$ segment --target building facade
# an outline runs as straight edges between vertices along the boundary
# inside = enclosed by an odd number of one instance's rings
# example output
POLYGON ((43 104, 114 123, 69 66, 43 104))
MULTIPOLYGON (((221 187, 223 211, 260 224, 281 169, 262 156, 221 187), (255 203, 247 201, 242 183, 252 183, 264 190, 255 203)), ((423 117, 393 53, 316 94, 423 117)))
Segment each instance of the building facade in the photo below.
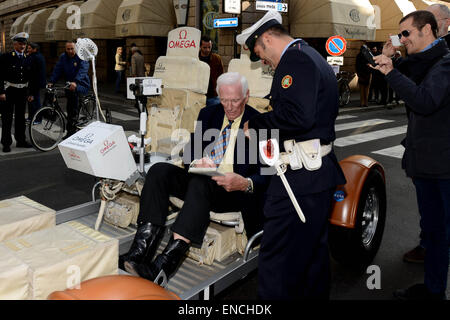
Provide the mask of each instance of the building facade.
MULTIPOLYGON (((97 70, 99 82, 111 82, 114 78, 114 59, 117 46, 123 46, 128 59, 132 44, 138 46, 142 53, 152 76, 156 59, 161 55, 165 55, 168 32, 179 25, 185 25, 199 29, 213 39, 215 51, 221 55, 226 69, 231 59, 239 57, 241 47, 235 43, 235 36, 263 16, 266 11, 256 10, 256 0, 241 1, 241 15, 223 13, 223 0, 89 0, 85 1, 63 0, 0 0, 0 52, 12 50, 11 37, 13 33, 29 30, 31 41, 40 43, 50 73, 64 47, 66 40, 87 37, 92 38, 99 48, 97 59, 97 70), (235 28, 214 28, 214 19, 239 16, 239 26, 235 28)), ((318 50, 325 58, 328 54, 325 47, 328 37, 341 34, 347 41, 347 49, 344 55, 344 65, 339 68, 343 70, 354 72, 355 59, 361 45, 365 43, 381 45, 389 33, 397 33, 398 21, 406 14, 417 9, 423 9, 431 2, 423 0, 363 0, 359 1, 347 0, 283 0, 288 7, 288 12, 283 14, 283 23, 293 36, 303 38, 318 50)), ((450 6, 449 2, 433 1, 445 3, 450 6)))

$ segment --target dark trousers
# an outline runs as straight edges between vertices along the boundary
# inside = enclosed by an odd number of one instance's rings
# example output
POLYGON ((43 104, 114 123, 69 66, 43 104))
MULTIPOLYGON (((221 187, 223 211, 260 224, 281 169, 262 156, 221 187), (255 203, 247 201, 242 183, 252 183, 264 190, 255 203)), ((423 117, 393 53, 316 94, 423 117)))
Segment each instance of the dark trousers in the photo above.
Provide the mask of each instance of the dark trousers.
POLYGON ((172 231, 188 239, 192 242, 201 245, 209 223, 210 210, 218 213, 238 211, 242 209, 246 194, 242 192, 227 192, 208 176, 193 174, 189 174, 186 170, 168 163, 157 163, 152 166, 149 171, 142 191, 140 203, 140 211, 138 219, 138 223, 145 223, 149 222, 158 225, 164 225, 168 214, 169 202, 169 196, 174 196, 184 200, 184 204, 180 211, 175 223, 171 226, 172 231))
POLYGON ((116 74, 115 91, 117 94, 120 90, 120 86, 124 71, 116 70, 115 69, 116 74))
POLYGON ((447 283, 447 276, 449 264, 450 230, 450 179, 432 179, 414 178, 413 181, 415 185, 419 210, 421 217, 421 224, 423 239, 426 248, 425 265, 425 285, 432 293, 441 294, 446 291, 447 283))
POLYGON ((32 102, 28 102, 28 120, 30 120, 31 121, 34 115, 41 107, 40 91, 36 91, 38 92, 33 93, 33 100, 32 102))
POLYGON ((65 94, 67 99, 67 107, 68 123, 67 128, 69 135, 70 135, 76 132, 76 125, 78 121, 79 111, 79 93, 75 91, 65 90, 65 94))
POLYGON ((6 102, 1 106, 2 122, 2 134, 1 143, 5 146, 10 146, 12 143, 12 137, 11 135, 13 119, 14 114, 14 125, 15 123, 14 132, 14 136, 17 142, 20 143, 25 142, 26 138, 25 132, 26 128, 25 121, 25 113, 27 94, 27 88, 21 89, 10 87, 6 90, 6 102))
POLYGON ((268 300, 324 299, 329 299, 330 283, 330 267, 328 243, 328 221, 331 210, 333 191, 332 189, 315 194, 296 197, 306 219, 306 223, 302 223, 289 197, 278 197, 268 196, 264 207, 265 223, 258 264, 258 295, 261 299, 268 300))

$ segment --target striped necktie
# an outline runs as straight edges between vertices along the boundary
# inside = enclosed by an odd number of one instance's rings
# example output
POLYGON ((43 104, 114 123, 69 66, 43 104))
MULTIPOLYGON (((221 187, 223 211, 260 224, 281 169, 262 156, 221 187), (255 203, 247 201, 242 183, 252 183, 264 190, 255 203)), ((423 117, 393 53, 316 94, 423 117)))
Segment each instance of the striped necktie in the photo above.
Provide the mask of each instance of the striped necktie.
POLYGON ((228 125, 223 129, 220 135, 211 152, 211 160, 213 160, 216 165, 220 164, 223 158, 227 148, 228 143, 229 143, 231 128, 233 122, 234 121, 230 120, 228 125))

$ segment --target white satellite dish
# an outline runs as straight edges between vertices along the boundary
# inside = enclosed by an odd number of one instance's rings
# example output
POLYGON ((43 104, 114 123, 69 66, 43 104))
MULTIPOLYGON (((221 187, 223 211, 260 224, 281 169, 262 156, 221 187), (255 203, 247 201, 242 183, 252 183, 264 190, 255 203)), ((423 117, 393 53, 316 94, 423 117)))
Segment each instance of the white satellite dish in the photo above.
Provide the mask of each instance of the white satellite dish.
POLYGON ((96 98, 97 106, 96 110, 97 112, 97 120, 99 120, 99 109, 106 123, 106 119, 100 107, 100 102, 98 97, 97 82, 95 63, 95 58, 98 53, 98 48, 96 44, 92 40, 88 38, 78 38, 75 47, 77 55, 84 61, 92 61, 93 77, 93 85, 94 93, 96 98))

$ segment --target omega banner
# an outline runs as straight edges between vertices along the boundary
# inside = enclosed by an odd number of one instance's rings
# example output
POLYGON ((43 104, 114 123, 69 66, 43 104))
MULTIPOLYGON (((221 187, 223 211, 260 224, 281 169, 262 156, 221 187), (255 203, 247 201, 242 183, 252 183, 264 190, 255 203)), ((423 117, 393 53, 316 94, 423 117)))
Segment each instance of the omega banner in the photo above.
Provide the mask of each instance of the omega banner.
POLYGON ((197 58, 198 56, 199 47, 201 35, 201 31, 195 28, 189 27, 182 27, 170 31, 168 35, 167 56, 179 56, 192 57, 197 58))

